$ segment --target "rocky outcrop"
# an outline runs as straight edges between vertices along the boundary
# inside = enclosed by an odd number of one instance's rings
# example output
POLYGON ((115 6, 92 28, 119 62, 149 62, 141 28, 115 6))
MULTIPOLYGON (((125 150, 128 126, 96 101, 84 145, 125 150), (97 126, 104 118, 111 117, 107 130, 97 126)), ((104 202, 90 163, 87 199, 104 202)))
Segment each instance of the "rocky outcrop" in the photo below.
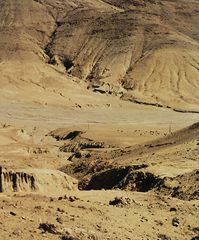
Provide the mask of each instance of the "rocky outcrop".
POLYGON ((120 188, 118 189, 126 190, 142 192, 147 192, 151 190, 156 188, 162 184, 163 180, 153 174, 149 172, 139 171, 136 170, 132 167, 126 166, 128 167, 124 167, 114 168, 97 173, 93 175, 87 187, 85 188, 88 190, 95 189, 93 190, 108 189, 115 189, 120 188))
POLYGON ((20 171, 15 171, 4 169, 3 170, 1 166, 0 171, 0 192, 9 191, 17 192, 18 191, 34 191, 36 190, 35 179, 33 175, 20 171))
POLYGON ((121 96, 121 97, 128 91, 121 86, 114 85, 107 83, 102 83, 100 84, 94 84, 88 87, 89 88, 93 89, 94 92, 98 92, 103 94, 107 93, 105 94, 112 94, 117 96, 121 96))
POLYGON ((57 192, 62 192, 68 190, 76 190, 77 188, 77 180, 59 171, 54 170, 42 169, 23 169, 19 170, 15 169, 16 170, 7 169, 0 167, 0 192, 41 192, 45 193, 50 192, 52 193, 57 192))
POLYGON ((199 170, 196 170, 191 172, 176 176, 177 177, 171 178, 166 178, 164 182, 164 183, 159 190, 161 193, 165 194, 170 195, 173 197, 188 201, 193 200, 198 200, 199 198, 199 170))

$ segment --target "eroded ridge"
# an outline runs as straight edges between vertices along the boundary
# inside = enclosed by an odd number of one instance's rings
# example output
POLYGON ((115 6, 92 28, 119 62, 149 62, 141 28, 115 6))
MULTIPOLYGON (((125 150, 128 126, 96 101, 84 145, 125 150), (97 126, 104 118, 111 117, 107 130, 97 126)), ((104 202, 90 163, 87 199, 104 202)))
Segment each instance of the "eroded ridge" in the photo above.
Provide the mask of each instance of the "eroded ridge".
POLYGON ((66 190, 73 190, 77 189, 77 181, 71 177, 59 171, 54 170, 40 169, 30 169, 13 170, 0 167, 0 192, 4 192, 8 193, 15 192, 43 192, 45 193, 50 191, 53 192, 63 192, 66 190))

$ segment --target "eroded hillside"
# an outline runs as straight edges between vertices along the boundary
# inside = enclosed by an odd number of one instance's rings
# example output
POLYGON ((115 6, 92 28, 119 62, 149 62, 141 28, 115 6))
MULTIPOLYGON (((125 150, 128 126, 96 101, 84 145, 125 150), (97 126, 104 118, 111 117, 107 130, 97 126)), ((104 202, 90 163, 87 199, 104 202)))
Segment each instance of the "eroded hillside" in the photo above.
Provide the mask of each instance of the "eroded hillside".
POLYGON ((134 0, 123 1, 107 0, 87 0, 59 1, 45 0, 26 0, 20 1, 0 0, 0 65, 2 90, 2 95, 10 100, 19 96, 25 100, 29 95, 35 102, 39 95, 45 95, 43 102, 46 101, 52 104, 58 101, 68 105, 81 100, 80 93, 90 102, 95 101, 96 95, 86 89, 87 87, 91 90, 103 93, 116 94, 124 100, 173 108, 177 110, 198 111, 199 95, 199 77, 198 46, 199 31, 198 27, 199 15, 199 2, 194 0, 188 2, 181 0, 176 1, 134 0))

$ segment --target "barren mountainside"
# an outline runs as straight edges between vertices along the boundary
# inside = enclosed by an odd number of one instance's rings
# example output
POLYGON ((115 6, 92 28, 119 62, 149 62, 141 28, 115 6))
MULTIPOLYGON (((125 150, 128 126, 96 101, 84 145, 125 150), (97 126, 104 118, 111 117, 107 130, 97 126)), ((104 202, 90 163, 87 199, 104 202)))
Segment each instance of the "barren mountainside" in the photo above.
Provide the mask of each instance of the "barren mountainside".
POLYGON ((66 96, 79 99, 79 94, 93 98, 92 90, 97 92, 115 94, 122 99, 135 102, 156 105, 186 111, 199 111, 199 60, 199 30, 198 26, 199 18, 199 2, 195 0, 188 1, 180 0, 174 1, 168 0, 69 0, 0 0, 0 48, 1 96, 7 99, 12 99, 19 95, 27 101, 27 96, 33 99, 37 92, 47 96, 54 94, 51 98, 52 103, 57 101, 56 92, 66 96))

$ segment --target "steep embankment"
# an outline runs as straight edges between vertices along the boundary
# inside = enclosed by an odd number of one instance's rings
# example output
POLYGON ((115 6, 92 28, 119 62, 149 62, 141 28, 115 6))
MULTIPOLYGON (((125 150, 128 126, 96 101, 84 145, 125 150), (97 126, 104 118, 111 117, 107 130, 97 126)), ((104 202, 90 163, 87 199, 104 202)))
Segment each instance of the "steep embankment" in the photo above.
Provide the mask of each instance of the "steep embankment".
POLYGON ((25 192, 56 193, 62 193, 67 190, 77 190, 77 180, 61 172, 55 170, 41 169, 19 169, 11 170, 0 167, 0 192, 10 193, 11 192, 25 192))

